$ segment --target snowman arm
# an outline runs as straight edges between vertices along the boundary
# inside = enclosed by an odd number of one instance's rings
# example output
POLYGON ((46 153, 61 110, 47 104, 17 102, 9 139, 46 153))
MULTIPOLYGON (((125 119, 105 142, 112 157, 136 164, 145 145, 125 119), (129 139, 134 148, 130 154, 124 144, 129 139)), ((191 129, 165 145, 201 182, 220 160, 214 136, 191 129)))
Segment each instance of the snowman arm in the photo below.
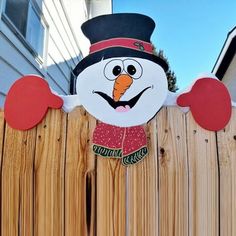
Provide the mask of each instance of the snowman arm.
POLYGON ((59 96, 63 101, 63 105, 62 109, 66 112, 67 112, 67 113, 72 111, 75 107, 80 106, 81 106, 80 100, 78 95, 59 95, 59 96))
POLYGON ((168 91, 168 93, 165 101, 163 105, 164 106, 176 106, 177 102, 176 104, 177 97, 180 95, 177 93, 175 93, 168 91))
MULTIPOLYGON (((183 93, 185 92, 176 93, 168 91, 167 97, 163 105, 164 106, 178 106, 177 103, 177 98, 183 93)), ((189 111, 189 107, 178 107, 182 110, 181 111, 185 113, 189 111)))
POLYGON ((64 112, 68 113, 72 111, 75 107, 80 106, 81 106, 81 103, 78 95, 77 94, 75 95, 61 95, 50 87, 51 92, 56 95, 60 97, 63 101, 63 105, 62 108, 64 111, 64 112))

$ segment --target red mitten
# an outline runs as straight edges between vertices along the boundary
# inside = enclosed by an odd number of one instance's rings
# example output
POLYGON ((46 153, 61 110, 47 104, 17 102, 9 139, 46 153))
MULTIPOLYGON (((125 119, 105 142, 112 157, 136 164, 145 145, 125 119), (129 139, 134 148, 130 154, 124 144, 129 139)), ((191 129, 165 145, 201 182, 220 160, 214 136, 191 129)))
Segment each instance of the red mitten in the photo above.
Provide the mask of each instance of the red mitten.
POLYGON ((203 78, 196 81, 192 88, 190 92, 182 94, 177 98, 177 104, 182 107, 190 107, 193 117, 198 124, 203 128, 212 131, 217 131, 222 129, 226 126, 230 119, 232 110, 230 94, 224 84, 219 81, 215 79, 209 78, 203 78))
POLYGON ((63 100, 59 97, 53 94, 50 89, 48 84, 45 80, 38 76, 33 75, 29 75, 21 78, 14 83, 10 89, 7 95, 4 107, 4 114, 6 121, 12 128, 20 130, 27 130, 37 125, 44 117, 49 107, 57 109, 61 108, 63 104, 63 100))

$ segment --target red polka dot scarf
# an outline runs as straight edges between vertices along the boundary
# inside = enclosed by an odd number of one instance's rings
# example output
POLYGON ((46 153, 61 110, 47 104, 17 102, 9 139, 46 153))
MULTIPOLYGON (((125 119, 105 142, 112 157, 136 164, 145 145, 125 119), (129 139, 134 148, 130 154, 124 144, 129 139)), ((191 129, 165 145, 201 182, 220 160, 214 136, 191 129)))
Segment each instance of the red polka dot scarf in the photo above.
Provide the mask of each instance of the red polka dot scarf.
POLYGON ((122 159, 122 164, 127 165, 136 163, 142 160, 146 156, 148 152, 147 147, 147 140, 145 132, 143 127, 141 126, 128 127, 128 128, 114 126, 103 123, 99 123, 96 127, 93 134, 93 149, 94 153, 103 157, 120 158, 122 159))

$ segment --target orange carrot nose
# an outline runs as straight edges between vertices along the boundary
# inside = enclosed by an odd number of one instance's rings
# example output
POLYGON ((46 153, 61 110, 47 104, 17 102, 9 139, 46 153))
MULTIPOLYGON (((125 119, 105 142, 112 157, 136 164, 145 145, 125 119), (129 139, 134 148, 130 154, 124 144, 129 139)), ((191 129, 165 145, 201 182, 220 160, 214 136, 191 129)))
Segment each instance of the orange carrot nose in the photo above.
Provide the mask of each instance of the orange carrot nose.
POLYGON ((113 98, 115 102, 119 101, 122 96, 131 85, 133 82, 133 78, 126 74, 122 74, 120 75, 116 78, 115 83, 113 89, 113 98))

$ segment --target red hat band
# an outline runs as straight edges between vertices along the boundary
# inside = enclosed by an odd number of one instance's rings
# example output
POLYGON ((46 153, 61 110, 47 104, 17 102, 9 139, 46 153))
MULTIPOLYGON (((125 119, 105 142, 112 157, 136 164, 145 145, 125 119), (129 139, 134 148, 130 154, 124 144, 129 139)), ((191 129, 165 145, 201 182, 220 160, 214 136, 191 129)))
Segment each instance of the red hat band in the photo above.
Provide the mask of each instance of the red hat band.
POLYGON ((153 54, 153 48, 152 44, 141 40, 128 38, 115 38, 111 39, 105 40, 92 44, 90 47, 90 54, 103 50, 108 48, 117 47, 121 47, 135 50, 140 51, 147 52, 145 53, 153 54))

